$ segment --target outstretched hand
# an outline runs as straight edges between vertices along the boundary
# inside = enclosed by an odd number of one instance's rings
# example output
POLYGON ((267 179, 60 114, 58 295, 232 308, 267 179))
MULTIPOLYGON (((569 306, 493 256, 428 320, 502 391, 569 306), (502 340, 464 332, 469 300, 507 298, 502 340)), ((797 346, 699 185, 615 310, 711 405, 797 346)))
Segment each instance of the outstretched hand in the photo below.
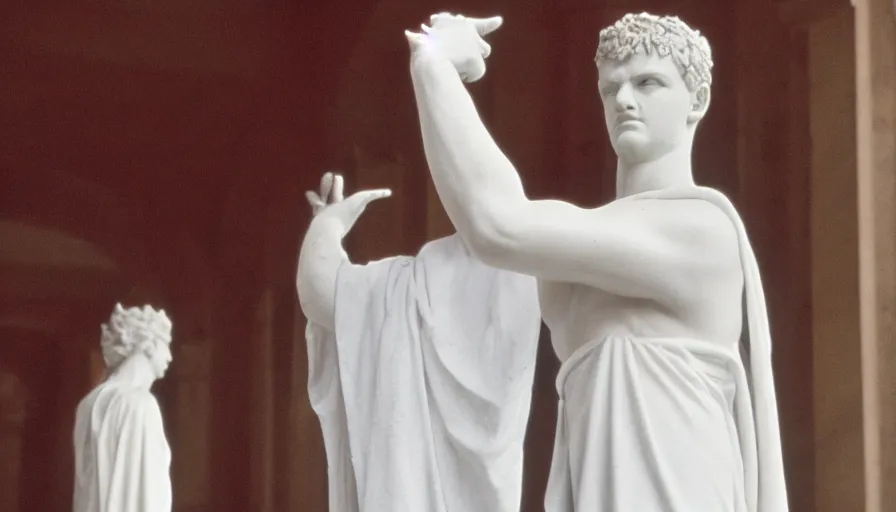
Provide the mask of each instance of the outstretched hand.
POLYGON ((406 31, 406 36, 413 51, 425 48, 445 58, 452 63, 464 82, 473 82, 479 80, 486 73, 485 59, 491 54, 491 47, 483 38, 501 26, 503 22, 502 17, 498 16, 487 18, 468 18, 461 15, 454 15, 446 13, 440 13, 430 16, 430 26, 421 25, 421 33, 406 31))
POLYGON ((328 217, 340 223, 343 229, 343 234, 347 233, 372 201, 391 196, 391 190, 385 189, 364 190, 355 193, 347 198, 343 196, 344 181, 342 175, 326 172, 321 179, 319 191, 306 191, 306 198, 312 208, 312 212, 315 217, 328 217))

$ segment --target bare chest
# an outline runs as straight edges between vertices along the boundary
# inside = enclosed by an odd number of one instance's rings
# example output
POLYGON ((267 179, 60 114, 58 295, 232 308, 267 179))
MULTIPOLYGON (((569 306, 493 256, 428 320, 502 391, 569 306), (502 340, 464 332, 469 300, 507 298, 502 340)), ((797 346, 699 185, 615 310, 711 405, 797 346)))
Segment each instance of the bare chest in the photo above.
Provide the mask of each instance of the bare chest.
POLYGON ((722 342, 735 341, 739 337, 741 325, 740 289, 735 287, 717 287, 710 291, 703 287, 696 287, 704 291, 697 297, 689 297, 673 307, 646 299, 636 299, 612 294, 586 285, 539 281, 539 295, 543 319, 550 330, 552 342, 557 355, 562 362, 572 355, 578 348, 595 339, 603 339, 610 336, 663 337, 695 337, 703 339, 717 339, 722 342))

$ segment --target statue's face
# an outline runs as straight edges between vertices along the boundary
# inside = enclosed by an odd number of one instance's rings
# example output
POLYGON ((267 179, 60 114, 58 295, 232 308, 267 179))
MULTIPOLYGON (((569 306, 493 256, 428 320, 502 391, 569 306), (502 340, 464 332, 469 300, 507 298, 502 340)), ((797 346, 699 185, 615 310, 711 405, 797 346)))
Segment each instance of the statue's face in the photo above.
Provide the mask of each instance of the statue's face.
POLYGON ((170 342, 167 340, 158 340, 155 345, 155 349, 149 354, 149 358, 153 373, 157 379, 161 379, 164 375, 172 360, 172 354, 170 348, 170 342))
POLYGON ((613 148, 621 160, 631 164, 647 162, 660 158, 682 144, 688 143, 693 115, 695 94, 689 91, 672 58, 649 55, 636 54, 623 62, 599 61, 598 66, 598 82, 608 134, 613 148))

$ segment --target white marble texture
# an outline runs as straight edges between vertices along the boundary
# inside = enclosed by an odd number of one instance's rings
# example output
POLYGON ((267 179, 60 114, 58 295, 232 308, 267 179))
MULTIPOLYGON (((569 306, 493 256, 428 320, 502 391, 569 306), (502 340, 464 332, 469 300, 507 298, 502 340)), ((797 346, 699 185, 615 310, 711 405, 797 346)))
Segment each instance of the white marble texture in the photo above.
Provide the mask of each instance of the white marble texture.
POLYGON ((388 191, 361 191, 343 200, 341 176, 324 175, 320 191, 306 194, 316 214, 302 243, 297 279, 299 298, 308 321, 306 335, 309 360, 309 397, 321 424, 328 460, 329 508, 330 512, 518 512, 522 493, 523 442, 528 420, 540 319, 535 281, 532 277, 489 267, 472 257, 462 239, 455 235, 429 242, 415 257, 393 257, 363 265, 351 263, 340 242, 370 201, 388 196, 388 191))
POLYGON ((170 512, 172 505, 170 470, 171 453, 165 435, 160 408, 150 389, 153 382, 163 377, 171 361, 171 323, 163 311, 156 311, 149 306, 125 309, 118 303, 108 323, 102 326, 102 350, 109 372, 108 378, 88 394, 80 403, 77 409, 73 438, 75 458, 74 512, 170 512))
POLYGON ((473 256, 494 267, 538 278, 542 314, 563 367, 557 382, 560 404, 555 452, 545 507, 548 512, 596 511, 605 512, 785 512, 787 505, 765 301, 753 252, 736 211, 721 193, 694 185, 690 155, 696 128, 709 108, 712 60, 708 41, 675 17, 628 15, 601 32, 596 59, 598 84, 608 135, 617 156, 617 200, 598 208, 581 208, 561 200, 529 200, 514 167, 485 128, 463 83, 483 78, 491 48, 483 38, 502 24, 502 18, 474 19, 445 13, 434 15, 419 33, 406 33, 412 51, 410 66, 426 156, 441 202, 473 256))

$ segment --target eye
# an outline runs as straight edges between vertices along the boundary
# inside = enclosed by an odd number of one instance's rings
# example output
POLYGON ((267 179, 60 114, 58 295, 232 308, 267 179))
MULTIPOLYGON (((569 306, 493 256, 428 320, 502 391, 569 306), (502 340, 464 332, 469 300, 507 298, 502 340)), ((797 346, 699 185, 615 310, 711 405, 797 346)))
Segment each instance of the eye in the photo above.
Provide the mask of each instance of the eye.
POLYGON ((644 78, 639 81, 638 84, 641 87, 648 87, 661 86, 662 84, 658 79, 650 77, 644 78))
POLYGON ((599 92, 600 96, 605 97, 612 96, 618 93, 619 89, 619 84, 607 84, 599 87, 599 92))

